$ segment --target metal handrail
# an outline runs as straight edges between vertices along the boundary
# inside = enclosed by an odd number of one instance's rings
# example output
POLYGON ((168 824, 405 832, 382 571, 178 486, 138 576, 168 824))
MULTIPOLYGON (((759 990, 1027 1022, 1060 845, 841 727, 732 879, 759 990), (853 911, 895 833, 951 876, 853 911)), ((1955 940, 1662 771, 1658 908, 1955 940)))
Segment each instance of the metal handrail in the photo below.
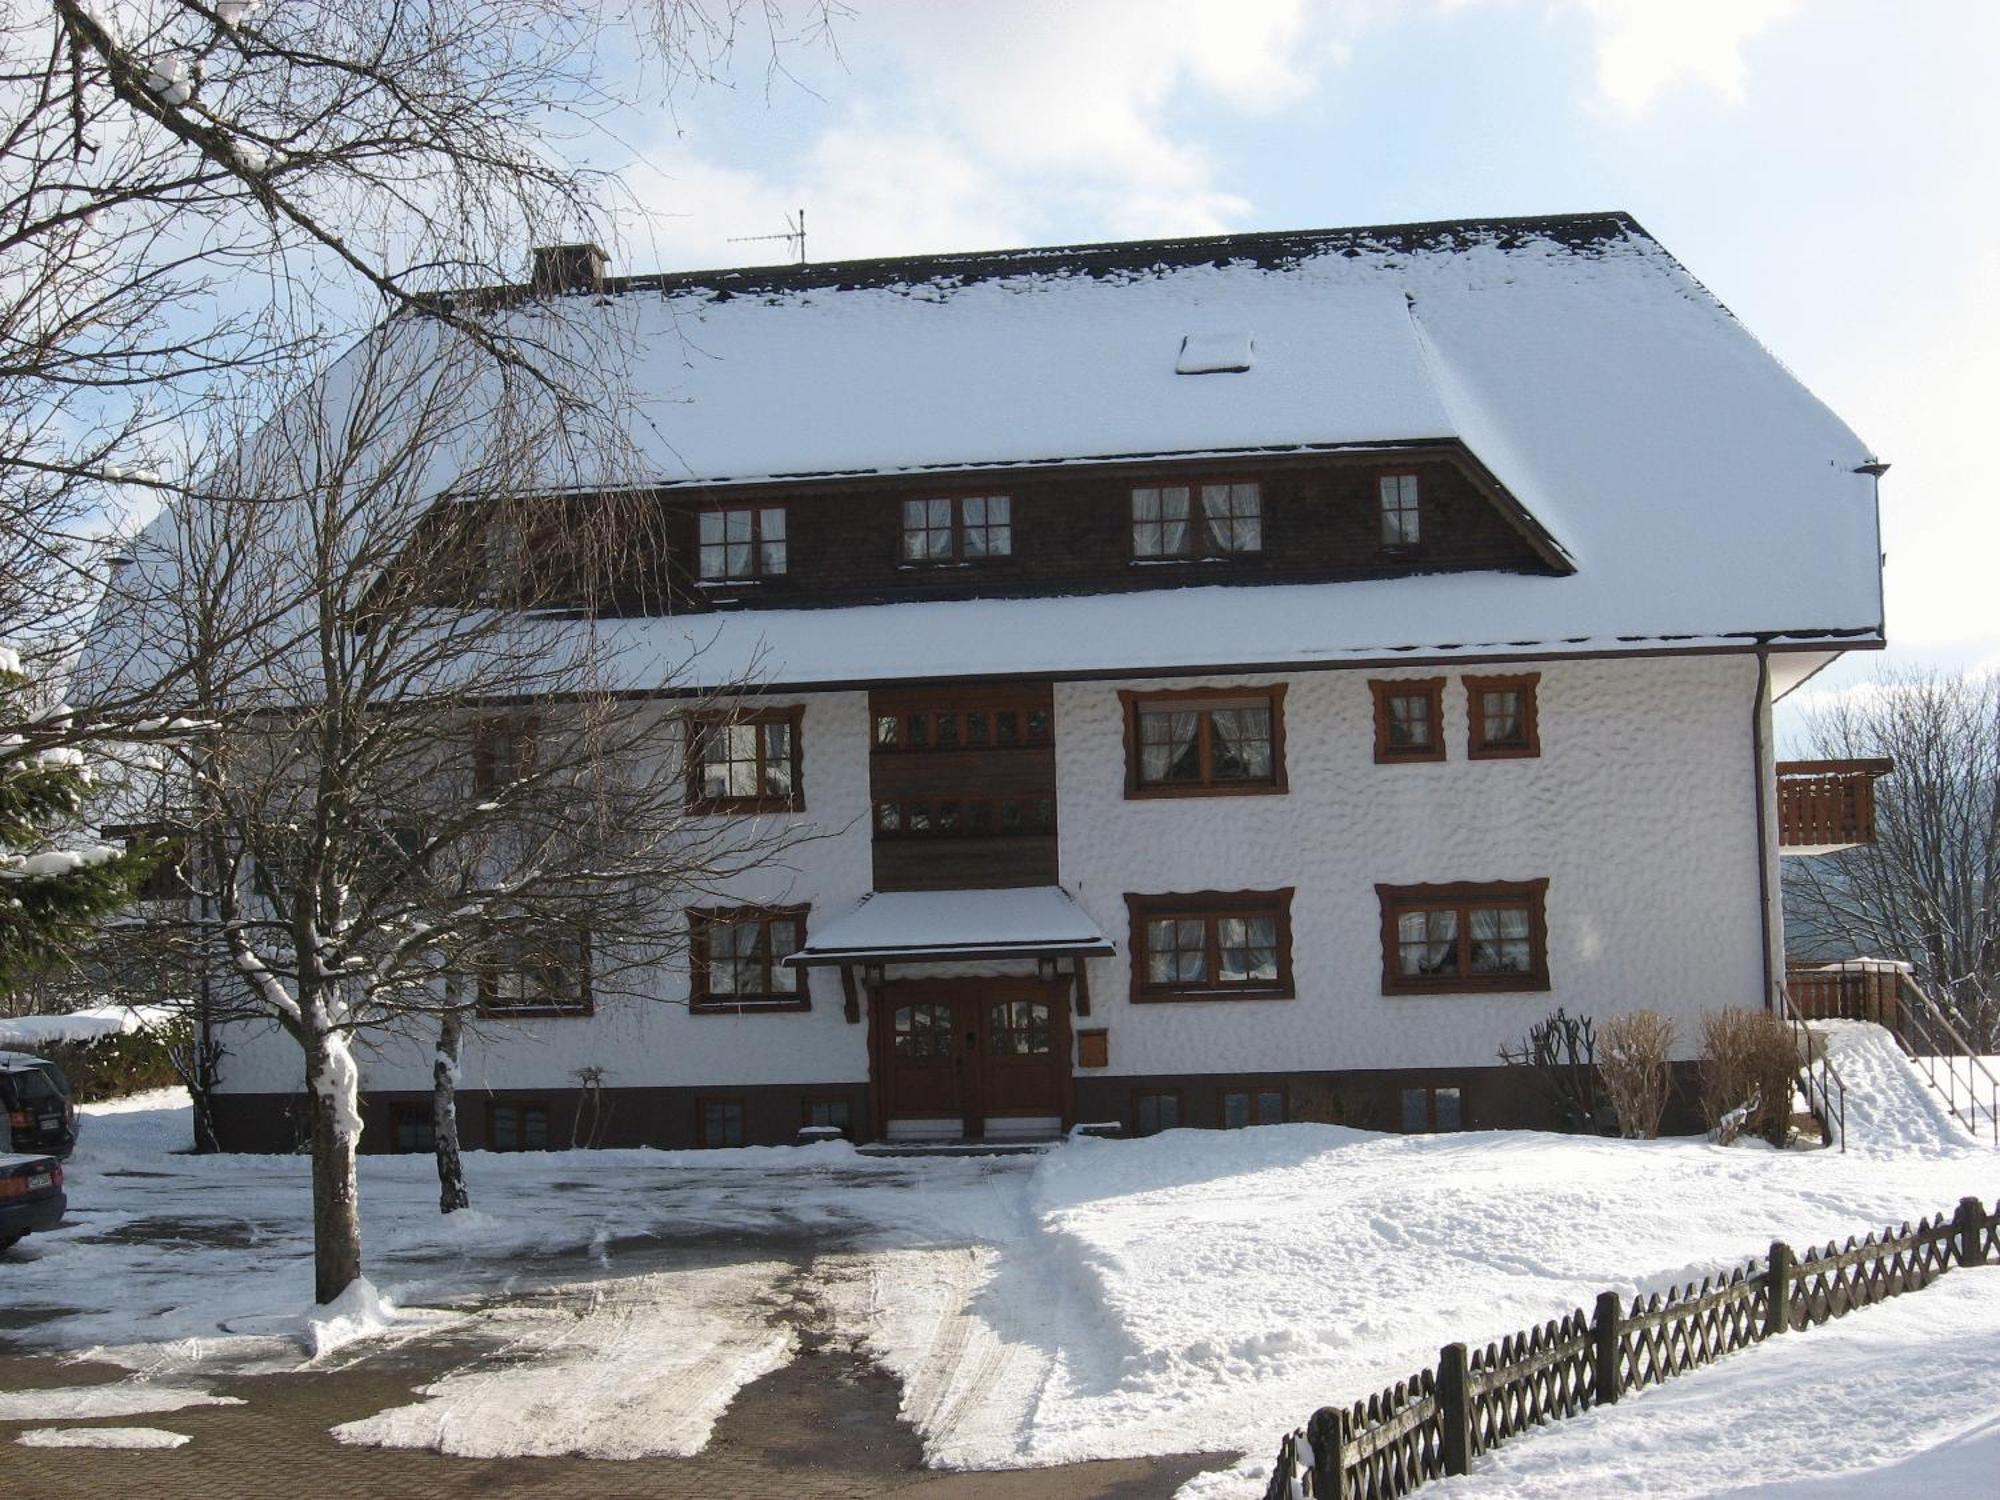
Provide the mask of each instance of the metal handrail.
POLYGON ((1976 1136, 1981 1133, 1979 1089, 1982 1079, 1987 1090, 1985 1126, 1990 1127, 1996 1145, 2000 1145, 2000 1079, 1984 1063, 1975 1049, 1931 996, 1908 973, 1900 976, 1897 1039, 1905 1051, 1922 1066, 1933 1089, 1941 1093, 1947 1110, 1976 1136), (1962 1059, 1965 1065, 1965 1101, 1960 1105, 1957 1064, 1962 1059), (1942 1031, 1954 1050, 1939 1046, 1935 1031, 1942 1031), (1921 1052, 1905 1032, 1910 1030, 1920 1032, 1921 1052), (1937 1077, 1940 1063, 1944 1065, 1945 1082, 1941 1088, 1937 1077))
POLYGON ((1809 1111, 1821 1128, 1824 1144, 1830 1146, 1837 1141, 1840 1152, 1845 1153, 1846 1085, 1823 1045, 1816 1056, 1814 1050, 1815 1035, 1792 1002, 1786 982, 1781 978, 1777 985, 1781 1016, 1790 1026, 1801 1057, 1801 1064, 1797 1077, 1809 1111))

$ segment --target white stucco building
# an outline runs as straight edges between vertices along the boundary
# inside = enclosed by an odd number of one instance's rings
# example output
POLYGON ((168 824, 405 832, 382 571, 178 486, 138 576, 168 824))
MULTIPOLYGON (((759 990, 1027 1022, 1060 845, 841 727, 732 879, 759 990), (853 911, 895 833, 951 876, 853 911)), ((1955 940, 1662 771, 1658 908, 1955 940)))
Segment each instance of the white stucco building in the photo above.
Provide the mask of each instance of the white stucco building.
MULTIPOLYGON (((1883 644, 1875 464, 1868 450, 1634 222, 1616 215, 1265 235, 605 281, 589 255, 547 260, 597 297, 630 381, 657 399, 658 480, 679 604, 614 621, 635 686, 698 638, 702 672, 762 678, 754 716, 686 726, 661 699, 662 751, 687 756, 700 815, 800 822, 819 835, 691 921, 691 959, 657 973, 654 998, 512 1016, 468 1041, 461 1083, 468 1146, 567 1143, 584 1108, 602 1144, 789 1141, 802 1126, 838 1127, 858 1138, 1032 1135, 1099 1121, 1130 1131, 1301 1118, 1420 1130, 1532 1123, 1540 1106, 1497 1055, 1555 1007, 1600 1018, 1644 1006, 1674 1018, 1691 1057, 1703 1009, 1770 1003, 1783 962, 1776 862, 1783 844, 1844 838, 1794 827, 1770 753, 1770 706, 1840 653, 1883 644)), ((232 1145, 269 1143, 300 1087, 296 1045, 240 1026, 229 1037, 217 1118, 232 1145)), ((363 1049, 370 1146, 425 1146, 430 1054, 420 1041, 363 1049)))

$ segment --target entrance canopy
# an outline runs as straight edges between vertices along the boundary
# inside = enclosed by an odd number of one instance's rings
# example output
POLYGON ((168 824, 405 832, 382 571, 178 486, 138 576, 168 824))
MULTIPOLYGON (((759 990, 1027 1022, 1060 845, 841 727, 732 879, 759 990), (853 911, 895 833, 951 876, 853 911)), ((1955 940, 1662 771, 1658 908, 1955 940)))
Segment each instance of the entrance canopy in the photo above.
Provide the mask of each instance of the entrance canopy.
POLYGON ((816 927, 805 946, 782 961, 792 967, 997 959, 1016 957, 1109 955, 1114 952, 1112 944, 1064 888, 1049 886, 1014 889, 871 892, 850 910, 816 927))

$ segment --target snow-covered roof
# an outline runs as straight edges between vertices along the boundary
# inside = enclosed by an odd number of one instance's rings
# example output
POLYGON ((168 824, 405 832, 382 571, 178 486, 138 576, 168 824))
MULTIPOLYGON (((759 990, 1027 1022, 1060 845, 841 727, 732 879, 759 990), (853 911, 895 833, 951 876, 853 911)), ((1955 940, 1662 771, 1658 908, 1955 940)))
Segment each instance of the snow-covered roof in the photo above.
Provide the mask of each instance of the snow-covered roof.
POLYGON ((863 681, 881 677, 1354 660, 1405 652, 1609 651, 1747 643, 1872 645, 1882 638, 1879 547, 1869 449, 1632 219, 1613 215, 1259 235, 626 280, 602 305, 619 327, 662 481, 704 486, 785 478, 1458 440, 1519 501, 1577 567, 1569 578, 1493 573, 1234 590, 908 604, 655 621, 630 629, 649 671, 700 641, 718 675, 752 661, 772 683, 863 681), (1179 374, 1185 352, 1237 341, 1255 353, 1246 370, 1179 374))
POLYGON ((1066 890, 1054 886, 993 890, 872 892, 839 916, 815 925, 805 946, 783 961, 795 967, 843 963, 888 962, 1018 955, 1112 953, 1114 947, 1066 890))
POLYGON ((5 1049, 26 1049, 78 1043, 165 1026, 175 1017, 171 1007, 110 1004, 56 1015, 32 1015, 0 1020, 0 1060, 9 1055, 5 1049))
MULTIPOLYGON (((1490 571, 1364 581, 710 613, 608 623, 605 676, 630 689, 705 687, 755 679, 777 688, 988 674, 1070 674, 1774 646, 1827 652, 1882 642, 1880 551, 1869 449, 1628 215, 1604 214, 1210 238, 614 279, 602 295, 489 298, 483 314, 595 371, 623 394, 631 445, 613 456, 581 444, 539 482, 561 489, 643 485, 705 489, 810 479, 1437 444, 1459 445, 1491 474, 1568 576, 1490 571)), ((456 492, 447 454, 423 478, 428 494, 456 492)))

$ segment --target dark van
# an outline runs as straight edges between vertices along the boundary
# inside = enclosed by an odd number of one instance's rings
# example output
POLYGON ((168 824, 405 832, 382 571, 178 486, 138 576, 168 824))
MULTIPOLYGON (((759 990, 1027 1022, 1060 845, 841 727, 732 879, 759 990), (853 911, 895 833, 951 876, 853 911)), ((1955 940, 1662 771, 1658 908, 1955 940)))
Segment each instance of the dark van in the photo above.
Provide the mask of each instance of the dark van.
POLYGON ((67 1079, 55 1063, 24 1053, 0 1051, 0 1112, 4 1112, 14 1152, 68 1158, 76 1145, 78 1118, 67 1079))

